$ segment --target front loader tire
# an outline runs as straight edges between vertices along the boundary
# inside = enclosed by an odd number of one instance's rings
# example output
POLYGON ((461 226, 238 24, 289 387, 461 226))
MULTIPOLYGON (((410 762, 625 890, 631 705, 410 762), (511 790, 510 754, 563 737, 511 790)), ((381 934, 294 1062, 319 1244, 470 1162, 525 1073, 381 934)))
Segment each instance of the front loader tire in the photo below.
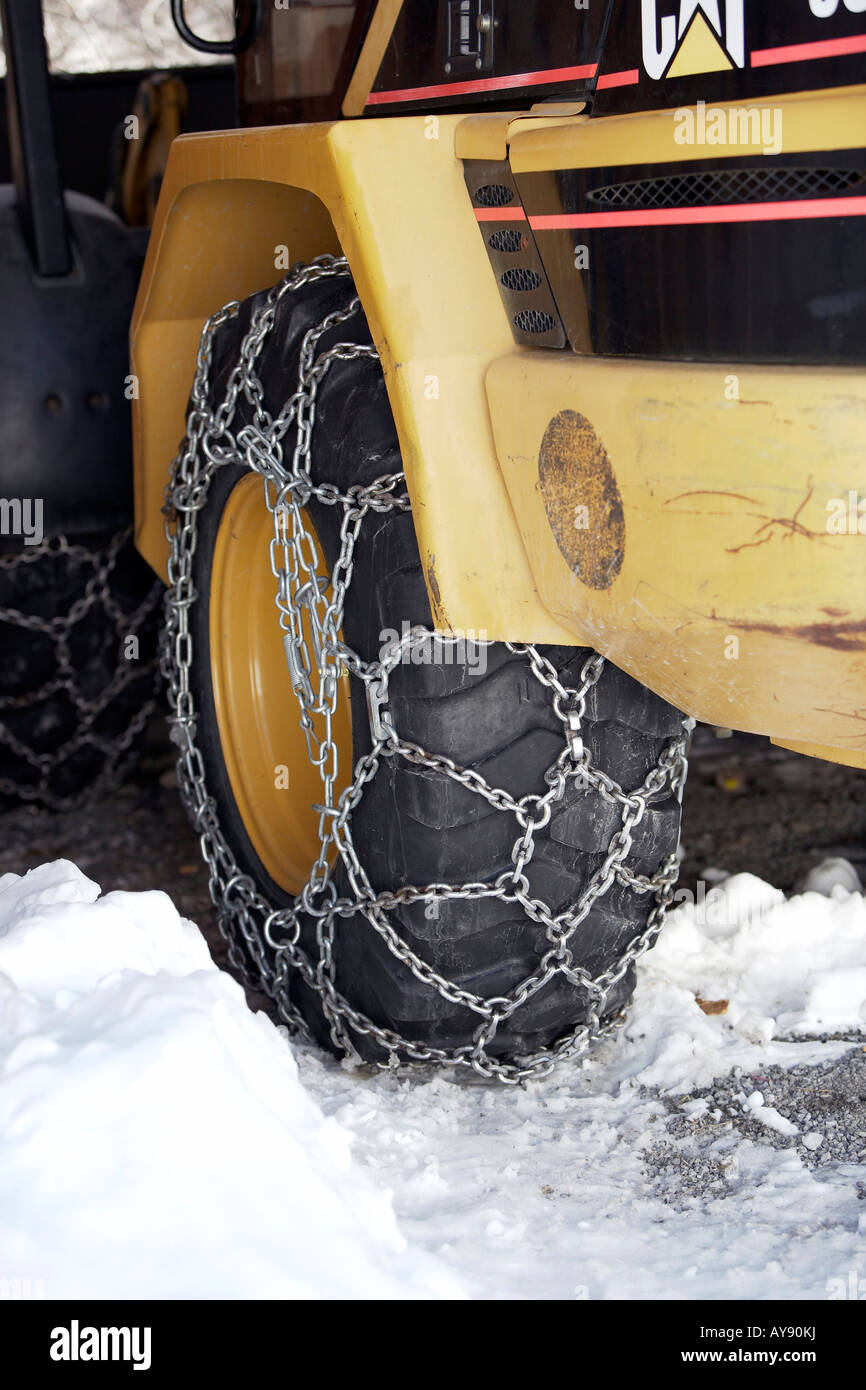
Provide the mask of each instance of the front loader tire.
MULTIPOLYGON (((545 792, 544 774, 562 750, 562 725, 552 708, 551 692, 534 678, 525 655, 499 643, 467 649, 463 663, 400 664, 391 675, 389 714, 401 737, 475 771, 516 798, 545 792)), ((510 869, 518 823, 454 780, 397 756, 384 758, 352 816, 354 844, 376 892, 411 884, 491 882, 510 869)), ((200 513, 193 575, 198 600, 191 606, 192 673, 199 742, 221 830, 240 868, 276 908, 292 904, 291 886, 257 844, 233 791, 226 740, 245 741, 246 730, 219 728, 212 680, 221 637, 212 617, 214 555, 231 497, 250 475, 233 463, 217 470, 200 513)), ((390 914, 391 924, 414 953, 447 979, 485 997, 504 995, 536 968, 549 943, 542 928, 516 905, 492 897, 403 903, 390 914)), ((471 1045, 479 1016, 420 981, 359 912, 339 921, 334 944, 335 986, 360 1014, 412 1041, 451 1051, 471 1045)), ((395 509, 366 516, 342 620, 344 641, 366 662, 378 660, 388 633, 432 622, 411 513, 395 509)), ((313 457, 315 482, 334 483, 341 491, 402 469, 400 450, 378 360, 358 358, 333 364, 318 391, 313 457)), ((609 662, 587 697, 582 736, 593 760, 628 791, 639 786, 670 740, 682 738, 682 715, 609 662)), ((532 893, 559 913, 575 900, 601 863, 620 821, 620 808, 570 781, 547 826, 535 832, 536 849, 527 869, 532 893)), ((302 336, 351 294, 345 279, 312 282, 280 300, 274 329, 257 366, 268 411, 275 415, 293 390, 302 336)), ((587 1015, 587 999, 579 987, 561 975, 518 1009, 499 1029, 487 1048, 493 1056, 522 1056, 555 1043, 587 1015)), ((645 927, 654 899, 616 881, 592 909, 572 943, 575 964, 598 976, 645 927)), ((634 873, 653 875, 678 844, 681 806, 670 791, 650 804, 637 829, 629 866, 634 873)), ((258 294, 216 332, 210 406, 218 405, 253 312, 264 300, 258 294)), ((329 569, 338 553, 341 509, 310 500, 309 512, 329 569)), ((351 680, 352 763, 370 751, 371 737, 364 688, 351 680)), ((317 995, 298 977, 292 985, 293 1001, 323 1043, 332 1040, 317 995)), ((588 649, 539 647, 565 684, 578 686, 588 649)), ((337 341, 371 342, 360 313, 322 338, 321 350, 337 341)), ((388 1062, 388 1050, 362 1030, 350 1028, 352 1045, 364 1059, 388 1062)), ((605 1016, 617 1014, 633 990, 632 966, 605 999, 605 1016)), ((297 719, 286 671, 285 719, 297 719)), ((300 944, 315 951, 315 926, 308 921, 300 944)), ((336 865, 337 890, 347 892, 346 871, 336 865)), ((249 418, 249 407, 241 401, 237 429, 249 418)), ((269 616, 279 643, 275 609, 269 616)))

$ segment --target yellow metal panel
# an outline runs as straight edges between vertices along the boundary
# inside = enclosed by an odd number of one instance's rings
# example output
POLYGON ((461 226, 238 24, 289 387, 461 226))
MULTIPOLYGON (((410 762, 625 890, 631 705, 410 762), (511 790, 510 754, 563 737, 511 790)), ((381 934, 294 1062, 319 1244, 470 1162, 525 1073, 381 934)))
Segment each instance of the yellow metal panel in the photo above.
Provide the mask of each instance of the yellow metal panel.
MULTIPOLYGON (((395 118, 181 137, 172 149, 133 323, 133 368, 141 383, 135 403, 137 544, 163 573, 166 554, 160 511, 168 466, 182 433, 200 326, 214 308, 278 280, 275 249, 286 244, 291 262, 340 248, 347 256, 379 350, 398 431, 434 613, 440 626, 484 631, 491 639, 592 643, 695 715, 722 724, 856 752, 866 747, 863 654, 863 541, 826 534, 825 498, 866 490, 862 457, 864 387, 856 373, 740 369, 740 403, 723 398, 724 368, 608 362, 516 350, 454 151, 456 133, 466 153, 511 142, 515 168, 528 169, 704 157, 705 148, 672 145, 671 112, 532 128, 514 113, 481 126, 453 116, 395 118), (612 526, 599 553, 567 532, 568 481, 556 460, 571 447, 590 461, 580 495, 605 507, 612 526), (544 505, 538 456, 553 415, 583 415, 551 431, 544 480, 563 551, 544 505), (576 579, 571 564, 590 554, 592 586, 576 579), (719 657, 728 635, 739 640, 738 658, 719 657), (615 534, 621 522, 625 543, 618 559, 615 534)), ((863 92, 784 98, 784 149, 840 148, 865 142, 863 92)))
POLYGON ((488 161, 506 160, 509 143, 516 131, 521 133, 570 124, 585 108, 586 102, 536 104, 529 112, 514 111, 483 113, 467 116, 458 124, 455 134, 455 154, 460 160, 478 159, 488 161))
MULTIPOLYGON (((331 220, 320 201, 303 189, 253 178, 217 177, 213 182, 187 179, 183 137, 173 143, 168 170, 172 185, 171 197, 161 196, 132 322, 131 369, 138 379, 138 397, 132 401, 133 415, 136 546, 154 569, 165 576, 167 554, 162 507, 169 466, 185 430, 185 416, 202 326, 208 316, 229 300, 240 299, 279 280, 284 272, 276 268, 276 248, 287 245, 292 259, 339 251, 331 220)), ((202 171, 222 166, 218 137, 207 137, 200 153, 202 171)))
POLYGON ((501 161, 507 159, 509 127, 519 113, 511 111, 475 114, 467 116, 458 124, 455 134, 455 154, 459 160, 476 159, 488 161, 501 161))
POLYGON ((346 92, 341 109, 346 117, 357 117, 363 115, 367 98, 373 85, 403 4, 403 0, 379 0, 368 29, 364 43, 346 92))
POLYGON ((466 189, 461 165, 453 157, 454 130, 460 118, 440 118, 435 140, 424 118, 341 124, 331 132, 343 198, 354 214, 340 235, 371 323, 398 428, 419 543, 436 618, 442 626, 486 632, 491 639, 534 630, 539 641, 565 641, 566 632, 541 605, 496 460, 483 377, 490 362, 514 342, 466 189), (374 135, 357 139, 375 123, 374 135))
POLYGON ((514 343, 454 151, 454 133, 461 116, 439 116, 434 124, 421 116, 312 126, 280 127, 179 138, 172 148, 132 328, 133 369, 140 378, 140 400, 134 403, 138 549, 163 574, 166 556, 160 511, 168 466, 183 433, 186 402, 194 368, 196 329, 217 306, 279 280, 274 246, 288 243, 291 261, 341 247, 348 259, 380 354, 396 421, 432 603, 439 626, 486 632, 491 638, 528 637, 547 642, 567 641, 569 633, 541 606, 495 454, 484 388, 485 369, 514 343))
MULTIPOLYGON (((710 158, 756 155, 755 144, 732 141, 723 144, 681 143, 683 123, 674 109, 595 119, 579 118, 570 125, 525 132, 519 127, 512 131, 510 153, 512 171, 519 173, 577 167, 601 167, 672 161, 705 161, 710 158)), ((781 149, 773 153, 790 153, 863 147, 866 142, 866 86, 749 101, 748 110, 780 111, 781 149)), ((742 103, 713 103, 713 109, 742 108, 742 103)), ((734 122, 726 122, 729 132, 734 122)))
POLYGON ((774 744, 800 754, 849 766, 866 771, 866 751, 859 753, 849 750, 843 750, 822 745, 792 742, 784 742, 777 739, 772 739, 774 744))
POLYGON ((866 535, 830 533, 831 500, 866 495, 866 376, 852 370, 738 368, 737 400, 726 367, 579 359, 564 355, 513 351, 492 365, 487 378, 491 415, 503 470, 541 597, 579 643, 592 645, 680 708, 710 723, 856 751, 866 751, 866 535))

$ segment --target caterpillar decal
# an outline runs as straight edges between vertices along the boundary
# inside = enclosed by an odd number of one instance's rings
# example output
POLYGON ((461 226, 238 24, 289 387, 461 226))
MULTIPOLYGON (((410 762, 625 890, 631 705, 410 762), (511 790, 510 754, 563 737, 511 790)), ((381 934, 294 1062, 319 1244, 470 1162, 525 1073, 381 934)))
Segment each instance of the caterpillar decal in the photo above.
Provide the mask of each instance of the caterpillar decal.
POLYGON ((866 0, 615 0, 610 9, 610 22, 594 87, 594 115, 693 104, 698 100, 738 100, 848 85, 862 80, 866 63, 866 0))
POLYGON ((724 10, 720 10, 720 0, 680 0, 678 15, 668 14, 659 18, 657 0, 641 0, 642 61, 644 70, 651 78, 660 79, 668 73, 686 73, 745 66, 745 33, 744 0, 723 0, 724 10))

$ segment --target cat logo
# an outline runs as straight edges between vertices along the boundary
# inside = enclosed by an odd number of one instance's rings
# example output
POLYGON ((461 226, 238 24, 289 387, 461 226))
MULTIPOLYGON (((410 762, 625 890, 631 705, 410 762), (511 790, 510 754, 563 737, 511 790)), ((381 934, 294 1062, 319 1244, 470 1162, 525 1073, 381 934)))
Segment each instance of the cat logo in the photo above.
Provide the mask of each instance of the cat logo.
POLYGON ((743 68, 745 64, 744 0, 678 0, 678 14, 658 14, 660 4, 671 10, 677 8, 677 0, 641 0, 643 66, 650 78, 681 77, 698 73, 743 68))

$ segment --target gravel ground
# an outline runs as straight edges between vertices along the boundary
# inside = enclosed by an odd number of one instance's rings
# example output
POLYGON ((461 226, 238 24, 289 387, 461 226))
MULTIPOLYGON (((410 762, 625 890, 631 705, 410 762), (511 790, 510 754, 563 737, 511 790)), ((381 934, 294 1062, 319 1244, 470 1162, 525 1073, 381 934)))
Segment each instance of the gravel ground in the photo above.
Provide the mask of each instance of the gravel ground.
POLYGON ((751 872, 789 894, 800 889, 808 872, 827 857, 841 856, 851 861, 866 885, 866 772, 813 759, 772 746, 766 738, 738 734, 720 739, 712 728, 700 726, 694 734, 684 806, 682 885, 690 888, 710 866, 733 872, 751 872))
POLYGON ((645 1150, 645 1170, 667 1204, 679 1205, 694 1197, 723 1196, 737 1183, 736 1136, 777 1149, 795 1150, 804 1165, 813 1170, 835 1163, 860 1166, 855 1178, 858 1196, 866 1200, 866 1052, 859 1042, 843 1058, 816 1066, 796 1066, 788 1070, 773 1066, 758 1074, 745 1074, 740 1068, 687 1096, 657 1096, 671 1114, 665 1121, 666 1136, 645 1150))

